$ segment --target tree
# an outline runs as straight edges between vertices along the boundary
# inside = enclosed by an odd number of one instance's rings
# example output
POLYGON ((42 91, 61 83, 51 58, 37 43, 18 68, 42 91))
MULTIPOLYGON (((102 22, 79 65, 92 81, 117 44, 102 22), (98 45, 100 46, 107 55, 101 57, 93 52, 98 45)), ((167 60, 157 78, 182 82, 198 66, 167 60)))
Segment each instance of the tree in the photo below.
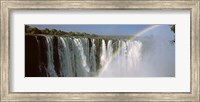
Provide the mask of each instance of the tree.
POLYGON ((173 31, 175 34, 175 25, 171 25, 171 29, 170 27, 171 31, 173 31))
POLYGON ((85 32, 80 33, 82 32, 75 32, 69 31, 71 32, 66 32, 61 30, 51 29, 49 30, 48 28, 42 29, 44 30, 39 29, 36 27, 32 27, 28 25, 25 25, 25 34, 44 34, 57 35, 61 35, 76 36, 85 36, 83 37, 93 36, 93 37, 98 35, 94 34, 89 34, 85 32))
POLYGON ((31 29, 31 34, 41 34, 41 31, 37 28, 35 27, 31 29))
POLYGON ((170 25, 171 27, 170 28, 172 32, 173 30, 174 34, 174 39, 170 42, 175 43, 175 29, 175 25, 170 25))
POLYGON ((25 25, 25 33, 31 33, 29 32, 30 26, 29 25, 25 25))
POLYGON ((57 34, 57 30, 56 29, 52 29, 51 32, 51 34, 57 34))
POLYGON ((92 34, 91 36, 96 37, 97 35, 96 34, 92 34))
POLYGON ((51 31, 47 28, 46 27, 43 31, 42 29, 42 33, 45 34, 49 34, 50 32, 51 31))
POLYGON ((71 31, 67 33, 69 34, 67 35, 71 36, 75 36, 76 34, 73 32, 71 31))

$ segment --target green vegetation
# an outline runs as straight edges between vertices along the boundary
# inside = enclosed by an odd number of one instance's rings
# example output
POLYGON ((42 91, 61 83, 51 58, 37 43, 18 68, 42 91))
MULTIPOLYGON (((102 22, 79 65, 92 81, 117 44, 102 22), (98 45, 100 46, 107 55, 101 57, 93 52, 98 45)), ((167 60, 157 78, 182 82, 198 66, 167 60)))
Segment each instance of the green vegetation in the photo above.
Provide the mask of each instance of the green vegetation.
POLYGON ((171 25, 170 24, 171 28, 170 28, 172 32, 173 30, 174 34, 174 39, 170 42, 175 43, 175 29, 175 25, 171 25))
POLYGON ((171 25, 171 29, 170 27, 171 31, 173 31, 175 34, 175 25, 171 25))
POLYGON ((49 28, 42 29, 42 30, 35 27, 32 27, 28 25, 25 25, 25 34, 42 34, 55 35, 59 35, 74 36, 82 36, 86 37, 91 36, 91 37, 95 37, 99 36, 95 34, 90 34, 83 32, 84 33, 78 32, 71 32, 73 31, 67 32, 55 29, 47 29, 49 28))

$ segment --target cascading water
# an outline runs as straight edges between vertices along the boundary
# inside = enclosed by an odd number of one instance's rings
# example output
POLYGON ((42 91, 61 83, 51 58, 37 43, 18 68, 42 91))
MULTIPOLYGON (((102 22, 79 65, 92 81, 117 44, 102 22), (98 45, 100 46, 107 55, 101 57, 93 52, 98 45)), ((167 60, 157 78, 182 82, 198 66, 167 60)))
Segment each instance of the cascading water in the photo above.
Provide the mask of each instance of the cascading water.
POLYGON ((106 48, 105 40, 102 40, 101 53, 101 57, 99 58, 101 58, 100 62, 101 66, 104 66, 107 60, 106 61, 107 57, 107 53, 106 48))
POLYGON ((91 62, 90 66, 91 70, 90 68, 91 76, 95 76, 97 71, 96 60, 96 55, 95 57, 96 51, 96 47, 94 42, 96 41, 93 39, 92 40, 92 46, 90 50, 90 56, 89 54, 90 58, 90 62, 91 62))
POLYGON ((54 63, 53 56, 53 46, 52 41, 53 43, 52 38, 53 37, 46 37, 47 45, 48 50, 47 48, 47 53, 48 59, 47 57, 48 61, 48 62, 47 66, 48 64, 47 68, 48 76, 56 77, 57 75, 55 71, 53 61, 54 63))
POLYGON ((107 55, 107 60, 110 60, 111 56, 112 58, 113 51, 112 40, 109 40, 108 42, 107 49, 107 53, 106 51, 107 55))
POLYGON ((102 71, 99 74, 99 76, 107 76, 105 77, 112 76, 117 76, 121 77, 126 76, 132 76, 133 73, 131 72, 134 72, 134 69, 139 68, 139 65, 141 57, 141 53, 142 43, 139 41, 128 42, 124 41, 118 41, 119 46, 121 47, 120 49, 115 56, 111 59, 107 60, 108 63, 110 63, 106 65, 108 66, 104 66, 102 71))
POLYGON ((156 34, 148 34, 143 36, 139 36, 138 38, 133 40, 121 39, 112 39, 90 38, 77 37, 61 36, 39 35, 35 38, 38 46, 38 67, 42 75, 39 76, 58 77, 90 77, 94 76, 103 77, 129 77, 134 76, 138 77, 153 76, 175 76, 175 50, 174 46, 170 42, 170 40, 173 39, 173 35, 162 36, 165 34, 154 33, 156 34))
POLYGON ((68 76, 74 76, 74 72, 72 68, 73 64, 71 64, 73 60, 71 57, 71 55, 68 42, 67 39, 68 38, 59 37, 58 42, 58 51, 60 63, 60 70, 61 76, 67 77, 68 76))

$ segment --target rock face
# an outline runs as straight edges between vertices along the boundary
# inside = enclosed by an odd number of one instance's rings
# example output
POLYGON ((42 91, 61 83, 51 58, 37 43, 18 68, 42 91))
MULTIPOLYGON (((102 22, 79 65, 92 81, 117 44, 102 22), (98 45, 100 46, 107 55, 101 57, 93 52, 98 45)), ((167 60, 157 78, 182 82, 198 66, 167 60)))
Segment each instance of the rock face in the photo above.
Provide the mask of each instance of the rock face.
POLYGON ((28 77, 42 76, 46 76, 46 70, 45 70, 47 67, 47 56, 46 52, 47 50, 47 46, 45 45, 47 45, 45 37, 41 36, 25 36, 25 76, 28 77))
POLYGON ((25 76, 27 77, 36 76, 40 76, 39 65, 38 61, 39 59, 39 50, 38 46, 37 41, 33 36, 25 36, 25 76))

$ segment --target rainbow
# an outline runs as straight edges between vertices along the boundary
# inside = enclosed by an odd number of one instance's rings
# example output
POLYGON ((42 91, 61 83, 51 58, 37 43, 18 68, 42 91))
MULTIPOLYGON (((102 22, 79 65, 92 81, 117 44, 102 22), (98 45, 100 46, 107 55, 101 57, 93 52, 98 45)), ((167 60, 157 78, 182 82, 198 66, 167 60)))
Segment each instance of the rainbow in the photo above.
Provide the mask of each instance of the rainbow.
MULTIPOLYGON (((131 37, 126 41, 128 42, 135 40, 134 39, 143 34, 151 30, 160 26, 161 25, 152 25, 136 33, 131 37)), ((108 65, 112 60, 113 56, 114 58, 118 52, 123 48, 119 47, 112 55, 112 58, 110 58, 110 59, 103 68, 98 71, 98 76, 106 69, 108 65)))

